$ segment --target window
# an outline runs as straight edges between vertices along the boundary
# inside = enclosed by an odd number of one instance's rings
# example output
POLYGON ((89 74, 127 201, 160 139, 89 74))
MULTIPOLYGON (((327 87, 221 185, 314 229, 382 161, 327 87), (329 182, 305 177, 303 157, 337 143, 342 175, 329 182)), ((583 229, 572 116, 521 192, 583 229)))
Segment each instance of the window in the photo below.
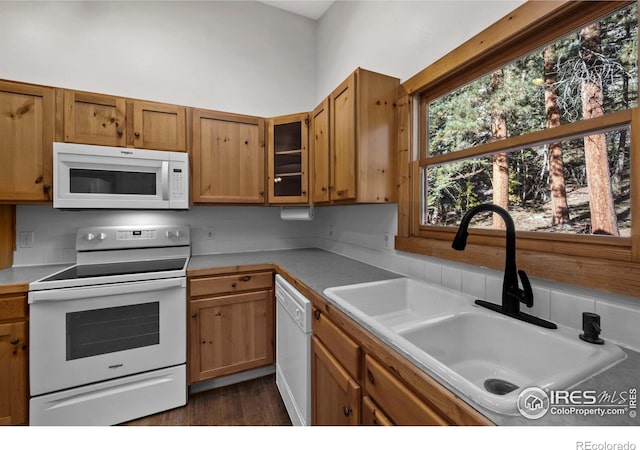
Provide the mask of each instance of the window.
MULTIPOLYGON (((503 261, 496 257, 504 246, 503 223, 499 217, 479 216, 473 220, 470 242, 476 246, 462 253, 451 251, 450 244, 461 217, 468 209, 484 202, 503 206, 513 217, 518 231, 519 265, 535 276, 634 295, 640 292, 640 281, 634 281, 631 286, 621 286, 621 279, 634 278, 633 273, 640 269, 638 182, 633 179, 640 129, 638 114, 638 11, 637 2, 571 2, 558 6, 530 1, 482 33, 402 85, 416 106, 405 121, 416 126, 415 155, 404 169, 406 184, 400 191, 398 249, 500 268, 503 261), (580 275, 559 272, 550 262, 578 266, 580 275), (603 284, 605 276, 614 276, 603 284)), ((410 134, 400 130, 401 156, 403 138, 409 155, 410 134)))

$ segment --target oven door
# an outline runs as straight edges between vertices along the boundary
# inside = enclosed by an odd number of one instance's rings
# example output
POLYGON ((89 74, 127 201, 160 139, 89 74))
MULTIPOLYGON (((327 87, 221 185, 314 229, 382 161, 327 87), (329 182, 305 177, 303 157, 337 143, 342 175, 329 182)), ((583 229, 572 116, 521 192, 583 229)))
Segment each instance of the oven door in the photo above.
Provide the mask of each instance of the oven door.
POLYGON ((186 357, 186 278, 171 278, 167 279, 84 287, 29 292, 30 314, 30 379, 31 395, 35 396, 72 387, 185 363, 186 357))

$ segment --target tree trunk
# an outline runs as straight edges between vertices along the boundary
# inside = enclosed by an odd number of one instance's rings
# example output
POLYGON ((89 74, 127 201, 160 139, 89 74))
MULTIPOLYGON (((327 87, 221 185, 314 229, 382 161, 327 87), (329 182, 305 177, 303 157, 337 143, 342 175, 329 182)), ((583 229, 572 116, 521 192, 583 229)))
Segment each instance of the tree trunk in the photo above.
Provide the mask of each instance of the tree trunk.
MULTIPOLYGON (((615 213, 611 182, 608 164, 606 138, 605 133, 587 136, 584 139, 586 171, 590 203, 591 223, 592 233, 619 236, 616 213, 615 213)), ((587 68, 588 75, 583 78, 581 88, 581 96, 583 115, 584 120, 604 115, 603 103, 602 80, 593 67, 596 62, 595 54, 600 53, 601 49, 598 22, 582 29, 579 34, 581 47, 580 51, 583 62, 587 68)))
MULTIPOLYGON (((564 169, 562 153, 562 144, 559 142, 549 143, 548 149, 550 186, 552 205, 552 225, 555 227, 560 227, 569 221, 569 217, 564 176, 564 169)), ((560 109, 557 102, 558 93, 556 84, 557 80, 556 53, 555 45, 553 44, 544 49, 543 53, 545 82, 545 97, 547 124, 547 128, 552 128, 560 126, 560 109)))
MULTIPOLYGON (((493 187, 493 204, 508 210, 509 176, 508 156, 507 153, 499 153, 493 155, 493 175, 492 179, 493 187)), ((491 128, 493 140, 505 139, 507 135, 506 113, 500 109, 500 101, 494 101, 494 107, 492 113, 492 121, 491 128)), ((501 68, 491 74, 491 90, 495 96, 496 91, 502 87, 503 81, 503 72, 501 68)), ((497 214, 493 213, 492 220, 492 228, 497 229, 505 229, 504 221, 497 214)))

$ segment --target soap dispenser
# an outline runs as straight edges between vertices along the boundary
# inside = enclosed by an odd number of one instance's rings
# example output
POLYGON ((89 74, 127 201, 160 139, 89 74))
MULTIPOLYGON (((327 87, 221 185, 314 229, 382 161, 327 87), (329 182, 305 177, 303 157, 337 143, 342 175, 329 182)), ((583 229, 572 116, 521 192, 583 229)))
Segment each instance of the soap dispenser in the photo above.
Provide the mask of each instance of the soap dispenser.
POLYGON ((579 335, 580 339, 587 342, 594 344, 603 345, 605 341, 599 337, 601 331, 600 322, 600 316, 597 314, 589 312, 583 312, 582 318, 583 326, 583 333, 579 335))

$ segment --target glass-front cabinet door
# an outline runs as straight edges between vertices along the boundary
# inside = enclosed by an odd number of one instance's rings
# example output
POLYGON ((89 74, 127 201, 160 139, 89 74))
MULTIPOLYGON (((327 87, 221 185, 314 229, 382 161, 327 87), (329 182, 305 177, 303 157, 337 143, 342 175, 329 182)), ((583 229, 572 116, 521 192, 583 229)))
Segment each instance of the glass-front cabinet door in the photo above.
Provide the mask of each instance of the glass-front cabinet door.
POLYGON ((268 202, 274 204, 305 204, 309 202, 308 189, 308 133, 309 121, 308 114, 304 113, 278 117, 269 119, 268 134, 268 202))

